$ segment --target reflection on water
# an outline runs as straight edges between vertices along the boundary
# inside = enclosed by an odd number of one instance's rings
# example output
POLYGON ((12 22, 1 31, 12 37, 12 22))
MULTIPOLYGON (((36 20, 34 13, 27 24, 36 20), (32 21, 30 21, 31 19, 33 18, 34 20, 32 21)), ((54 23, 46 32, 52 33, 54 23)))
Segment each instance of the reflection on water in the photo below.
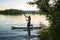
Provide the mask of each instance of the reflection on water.
MULTIPOLYGON (((27 23, 26 18, 25 19, 24 15, 11 16, 5 15, 0 15, 0 40, 26 40, 28 38, 26 37, 28 33, 27 32, 27 31, 22 30, 24 29, 19 29, 13 30, 12 31, 11 26, 22 27, 26 27, 27 23)), ((31 23, 32 23, 34 27, 40 27, 39 23, 40 25, 40 21, 43 21, 41 22, 45 21, 45 20, 44 16, 41 16, 38 14, 33 15, 35 14, 26 14, 27 16, 30 15, 32 20, 31 19, 31 23)), ((37 35, 37 31, 40 31, 38 30, 32 30, 31 33, 31 35, 37 35)), ((38 40, 38 38, 33 38, 30 40, 38 40)))

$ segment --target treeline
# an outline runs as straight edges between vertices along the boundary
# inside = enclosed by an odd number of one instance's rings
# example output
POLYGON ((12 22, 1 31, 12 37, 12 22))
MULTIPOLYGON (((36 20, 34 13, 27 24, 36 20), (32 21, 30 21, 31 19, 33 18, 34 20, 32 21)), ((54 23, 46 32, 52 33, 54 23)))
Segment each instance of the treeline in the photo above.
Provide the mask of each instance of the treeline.
POLYGON ((27 11, 15 9, 7 9, 5 10, 0 10, 0 14, 9 15, 15 15, 26 14, 35 14, 39 12, 35 11, 27 11))
POLYGON ((2 10, 1 9, 0 14, 11 15, 15 15, 22 14, 24 12, 22 10, 12 9, 5 9, 7 10, 2 10))

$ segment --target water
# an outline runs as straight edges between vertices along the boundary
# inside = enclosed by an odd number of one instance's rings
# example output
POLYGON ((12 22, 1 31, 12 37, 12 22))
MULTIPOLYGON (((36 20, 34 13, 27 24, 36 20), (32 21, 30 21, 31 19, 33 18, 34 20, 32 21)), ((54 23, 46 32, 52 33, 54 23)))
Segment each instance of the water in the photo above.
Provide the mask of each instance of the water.
MULTIPOLYGON (((18 15, 14 16, 10 15, 0 15, 0 40, 27 40, 28 34, 28 32, 23 30, 24 29, 11 29, 11 26, 20 27, 26 27, 27 26, 27 22, 25 17, 23 16, 25 15, 18 15)), ((34 27, 40 27, 41 16, 38 14, 33 15, 35 14, 26 14, 27 16, 30 15, 32 20, 31 19, 31 23, 32 23, 34 27)), ((31 35, 38 35, 37 33, 39 30, 34 29, 36 30, 31 30, 31 35)), ((39 40, 38 37, 34 37, 32 38, 30 39, 32 40, 39 40)), ((43 18, 43 17, 42 16, 42 18, 43 18)))

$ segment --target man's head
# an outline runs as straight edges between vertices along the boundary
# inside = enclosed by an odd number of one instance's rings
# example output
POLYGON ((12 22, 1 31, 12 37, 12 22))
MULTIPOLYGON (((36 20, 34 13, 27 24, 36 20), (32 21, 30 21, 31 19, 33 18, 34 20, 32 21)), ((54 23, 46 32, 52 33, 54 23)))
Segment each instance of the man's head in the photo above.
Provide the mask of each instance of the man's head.
POLYGON ((29 16, 30 18, 30 15, 29 16))

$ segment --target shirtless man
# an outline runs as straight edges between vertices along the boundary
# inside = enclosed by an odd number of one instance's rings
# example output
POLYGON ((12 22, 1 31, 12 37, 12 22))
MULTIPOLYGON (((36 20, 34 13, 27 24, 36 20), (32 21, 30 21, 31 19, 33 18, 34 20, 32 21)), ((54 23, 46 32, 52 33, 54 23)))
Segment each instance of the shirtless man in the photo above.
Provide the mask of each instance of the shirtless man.
POLYGON ((24 13, 25 17, 29 18, 28 19, 27 22, 28 20, 27 27, 29 27, 31 26, 31 19, 30 15, 28 16, 27 17, 24 13))

